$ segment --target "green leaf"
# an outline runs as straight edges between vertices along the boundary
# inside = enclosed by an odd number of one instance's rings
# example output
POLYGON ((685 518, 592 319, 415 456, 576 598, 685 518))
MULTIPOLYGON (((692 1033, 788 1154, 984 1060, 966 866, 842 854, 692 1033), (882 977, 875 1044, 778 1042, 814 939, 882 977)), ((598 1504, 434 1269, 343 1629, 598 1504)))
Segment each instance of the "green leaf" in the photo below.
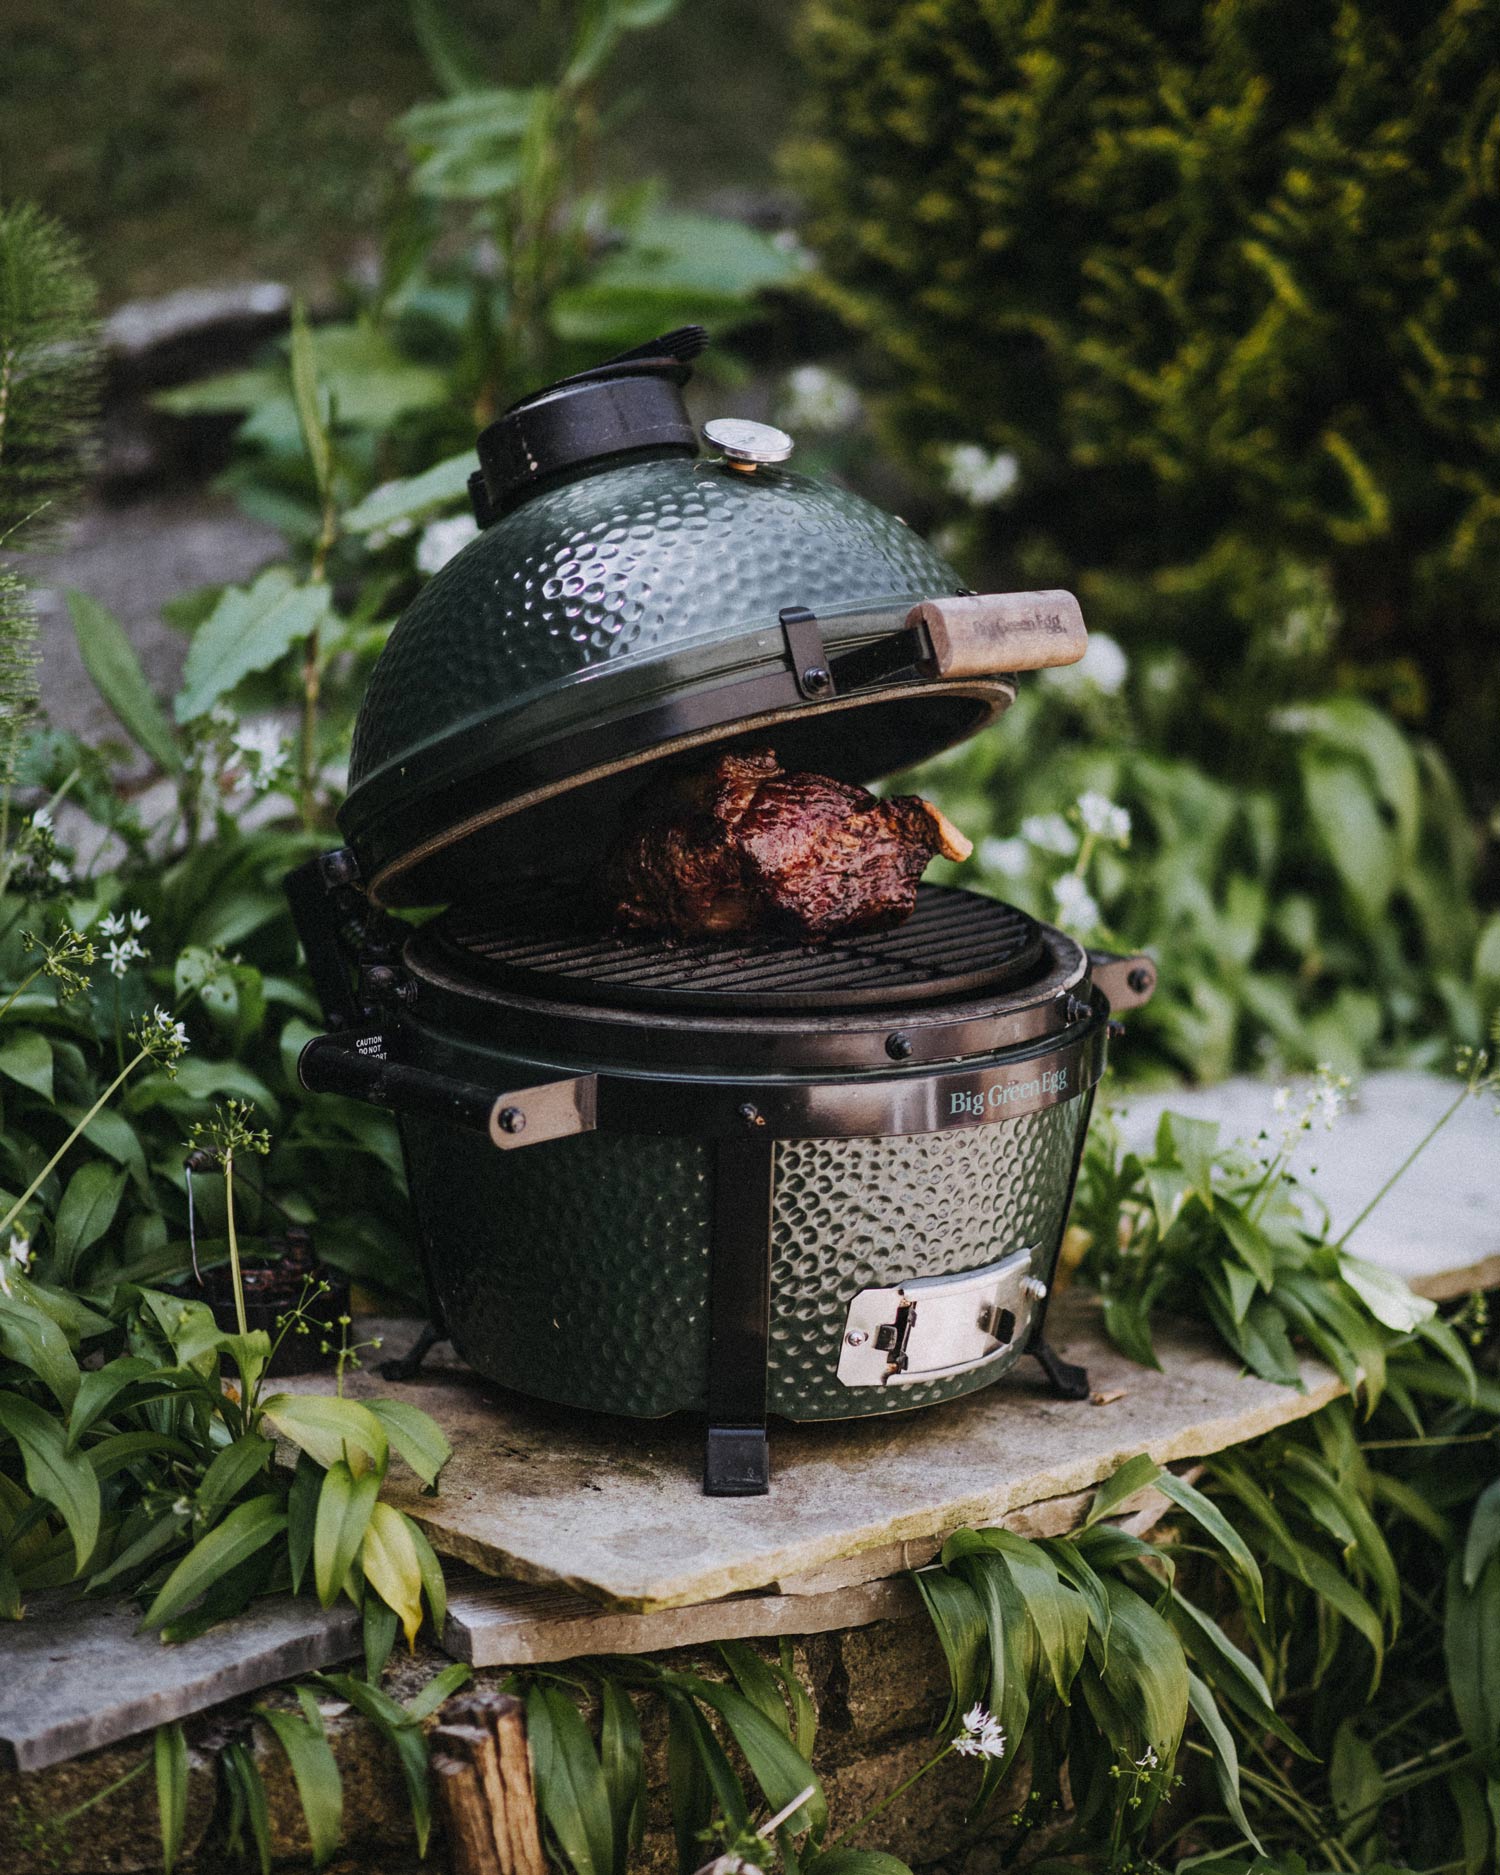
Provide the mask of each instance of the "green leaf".
POLYGON ((1085 1529, 1113 1514, 1136 1493, 1149 1486, 1158 1486, 1163 1475, 1162 1468, 1145 1452, 1133 1457, 1099 1487, 1091 1504, 1084 1525, 1085 1529))
POLYGON ((301 1592, 303 1578, 312 1556, 317 1512, 325 1472, 305 1451, 299 1453, 288 1497, 288 1556, 293 1594, 301 1592))
POLYGON ((1500 1547, 1500 1478, 1486 1487, 1475 1502, 1464 1546, 1462 1561, 1462 1580, 1466 1592, 1474 1589, 1484 1568, 1500 1547))
POLYGON ((154 1762, 164 1875, 171 1875, 181 1850, 186 1826, 188 1791, 187 1747, 184 1731, 179 1721, 157 1726, 154 1737, 154 1762))
POLYGON ((177 721, 184 724, 201 715, 249 674, 268 669, 301 644, 332 615, 330 593, 325 584, 299 586, 284 568, 272 568, 260 576, 249 589, 228 588, 193 638, 184 670, 183 687, 174 704, 177 721))
POLYGON ((121 1356, 83 1375, 69 1415, 68 1449, 74 1449, 83 1435, 106 1411, 122 1391, 161 1371, 153 1362, 138 1356, 121 1356))
POLYGON ((1401 1278, 1389 1271, 1344 1252, 1338 1256, 1339 1273, 1377 1321, 1397 1333, 1409 1333, 1436 1315, 1436 1304, 1429 1299, 1416 1295, 1401 1278))
POLYGON ((137 745, 168 773, 181 772, 183 758, 166 715, 148 682, 132 643, 114 615, 94 598, 70 588, 65 595, 82 661, 101 696, 137 745))
POLYGON ((556 1687, 534 1684, 527 1697, 527 1726, 539 1807, 577 1875, 612 1875, 614 1860, 609 1796, 605 1775, 584 1722, 568 1697, 556 1687))
POLYGON ((1399 861, 1397 841, 1382 818, 1370 780, 1360 763, 1305 747, 1301 756, 1303 786, 1309 817, 1320 838, 1322 848, 1366 926, 1375 927, 1383 919, 1397 879, 1399 861))
POLYGON ((949 1706, 943 1722, 945 1730, 954 1726, 960 1714, 982 1699, 984 1692, 984 1662, 987 1645, 987 1630, 984 1612, 971 1586, 938 1567, 915 1571, 912 1577, 935 1629, 947 1664, 950 1686, 949 1706))
POLYGON ((1129 1717, 1164 1766, 1175 1760, 1188 1708, 1188 1672, 1181 1645, 1170 1627, 1133 1589, 1109 1577, 1104 1584, 1112 1606, 1109 1657, 1099 1665, 1100 1680, 1113 1701, 1129 1717))
POLYGON ((1471 1587, 1465 1583, 1462 1558, 1454 1557, 1449 1564, 1444 1621, 1444 1648, 1450 1692, 1459 1724, 1472 1751, 1488 1755, 1500 1748, 1500 1553, 1491 1553, 1471 1587))
POLYGON ((180 1560, 161 1587, 141 1623, 142 1628, 163 1627, 222 1578, 286 1529, 287 1517, 276 1498, 263 1495, 236 1506, 180 1560))
POLYGON ((409 1403, 383 1398, 371 1398, 363 1403, 384 1429, 390 1442, 405 1461, 429 1488, 435 1488, 442 1470, 452 1455, 452 1447, 443 1431, 429 1415, 409 1403))
POLYGON ((405 1703, 405 1710, 413 1722, 420 1722, 435 1714, 448 1698, 473 1678, 473 1668, 455 1661, 445 1668, 431 1680, 410 1700, 405 1703))
POLYGON ((364 1595, 362 1615, 362 1639, 366 1678, 372 1684, 377 1684, 392 1654, 399 1629, 399 1617, 379 1596, 369 1593, 364 1595))
MULTIPOLYGON (((0 1354, 29 1370, 46 1385, 66 1414, 71 1408, 81 1383, 80 1369, 65 1334, 52 1318, 18 1293, 9 1299, 0 1298, 0 1354)), ((20 1292, 20 1279, 12 1277, 12 1287, 20 1292)))
POLYGON ((473 452, 469 451, 446 459, 417 476, 384 484, 343 515, 343 526, 348 533, 367 533, 390 527, 393 522, 422 516, 436 508, 449 505, 467 496, 468 478, 473 469, 473 452))
POLYGON ((1351 1719, 1344 1719, 1336 1729, 1329 1767, 1329 1788, 1335 1812, 1343 1828, 1342 1839, 1352 1847, 1366 1840, 1376 1827, 1385 1793, 1385 1782, 1375 1755, 1368 1743, 1359 1735, 1351 1719))
POLYGON ((234 1500, 247 1483, 266 1469, 274 1457, 274 1443, 256 1432, 238 1438, 217 1453, 206 1471, 196 1494, 196 1502, 206 1524, 214 1522, 222 1509, 234 1500))
POLYGON ((414 1647, 422 1618, 423 1576, 421 1562, 412 1535, 413 1525, 394 1507, 377 1501, 372 1505, 360 1548, 361 1564, 366 1581, 399 1616, 410 1647, 414 1647))
POLYGON ((426 1856, 431 1823, 431 1798, 427 1743, 409 1711, 379 1689, 347 1674, 322 1674, 323 1681, 374 1725, 395 1753, 406 1785, 419 1859, 426 1856))
POLYGON ((320 405, 318 376, 311 333, 300 298, 293 304, 290 335, 290 367, 293 397, 302 436, 320 497, 327 502, 332 480, 332 457, 330 440, 320 405))
POLYGON ((647 1796, 642 1739, 636 1711, 628 1693, 614 1679, 605 1676, 600 1684, 601 1706, 600 1757, 608 1799, 614 1842, 613 1875, 626 1875, 630 1856, 640 1845, 644 1832, 647 1796))
POLYGON ((77 1570, 83 1571, 98 1541, 101 1506, 98 1478, 84 1456, 68 1450, 62 1425, 53 1416, 16 1393, 0 1392, 0 1427, 15 1440, 21 1451, 27 1484, 34 1495, 53 1505, 62 1517, 73 1540, 77 1570))
POLYGON ((79 1256, 99 1240, 113 1223, 128 1175, 96 1160, 85 1163, 72 1175, 59 1204, 53 1228, 53 1245, 56 1281, 71 1282, 79 1256))
POLYGON ((35 1029, 20 1028, 0 1039, 0 1072, 50 1102, 54 1099, 53 1084, 53 1051, 45 1036, 35 1029))
POLYGON ((705 1681, 693 1681, 693 1695, 719 1713, 748 1764, 772 1812, 779 1812, 805 1791, 811 1791, 805 1803, 787 1819, 785 1827, 791 1835, 810 1827, 816 1839, 827 1825, 827 1806, 820 1780, 786 1735, 737 1691, 705 1681))
POLYGON ((407 1517, 406 1522, 413 1547, 416 1553, 421 1574, 423 1592, 427 1600, 434 1633, 440 1644, 443 1640, 447 1609, 445 1581, 441 1564, 426 1534, 414 1519, 407 1517))
POLYGON ((360 1402, 329 1396, 279 1393, 265 1400, 262 1413, 280 1435, 305 1451, 326 1470, 342 1459, 353 1469, 364 1469, 350 1458, 351 1451, 365 1455, 383 1475, 388 1455, 388 1440, 379 1419, 360 1402))
POLYGON ((1265 1851, 1244 1810, 1240 1786, 1238 1755, 1233 1735, 1220 1713, 1212 1692, 1198 1676, 1188 1674, 1188 1692, 1190 1705, 1207 1735, 1212 1756, 1216 1782, 1226 1809, 1231 1819, 1258 1854, 1265 1855, 1265 1851))
POLYGON ((1215 1206, 1214 1214, 1229 1241, 1263 1290, 1270 1291, 1274 1285, 1276 1264, 1274 1248, 1264 1233, 1240 1207, 1221 1195, 1215 1206))
POLYGON ((346 1576, 360 1549, 381 1484, 379 1473, 368 1469, 357 1480, 341 1459, 326 1471, 318 1499, 313 1548, 314 1579, 319 1600, 324 1608, 331 1607, 342 1590, 346 1576))
POLYGON ((343 1791, 341 1776, 316 1705, 307 1688, 297 1688, 304 1717, 261 1707, 257 1710, 276 1737, 289 1761, 308 1827, 315 1869, 324 1865, 338 1849, 342 1833, 343 1791))
POLYGON ((1164 1147, 1186 1175, 1190 1186, 1210 1211, 1214 1209, 1213 1176, 1214 1159, 1219 1147, 1220 1123, 1191 1117, 1174 1111, 1163 1112, 1158 1129, 1158 1147, 1164 1147))
POLYGON ((271 1875, 272 1855, 268 1804, 263 1780, 258 1768, 245 1745, 233 1740, 224 1747, 221 1758, 230 1792, 231 1804, 227 1846, 231 1855, 243 1854, 243 1829, 248 1826, 262 1875, 271 1875))
POLYGON ((1154 1486, 1196 1521, 1205 1532, 1223 1548, 1250 1592, 1258 1613, 1265 1619, 1264 1586, 1260 1569, 1245 1540, 1216 1505, 1193 1485, 1163 1468, 1154 1486))
POLYGON ((720 1645, 719 1650, 741 1694, 790 1739, 791 1725, 778 1680, 768 1665, 743 1642, 727 1642, 720 1645))

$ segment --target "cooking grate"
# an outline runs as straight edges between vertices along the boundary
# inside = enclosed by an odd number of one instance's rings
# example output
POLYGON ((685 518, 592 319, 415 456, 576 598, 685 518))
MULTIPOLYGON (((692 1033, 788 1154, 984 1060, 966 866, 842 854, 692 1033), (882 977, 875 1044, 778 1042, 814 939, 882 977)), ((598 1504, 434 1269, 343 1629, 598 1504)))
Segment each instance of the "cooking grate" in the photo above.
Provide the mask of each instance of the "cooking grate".
POLYGON ((648 935, 592 931, 560 905, 506 917, 473 910, 447 913, 442 926, 448 939, 485 966, 485 976, 512 991, 547 997, 656 1009, 825 1013, 959 996, 1013 984, 1037 966, 1044 949, 1040 925, 1015 907, 959 889, 922 885, 912 918, 893 929, 812 946, 793 938, 677 942, 648 935))

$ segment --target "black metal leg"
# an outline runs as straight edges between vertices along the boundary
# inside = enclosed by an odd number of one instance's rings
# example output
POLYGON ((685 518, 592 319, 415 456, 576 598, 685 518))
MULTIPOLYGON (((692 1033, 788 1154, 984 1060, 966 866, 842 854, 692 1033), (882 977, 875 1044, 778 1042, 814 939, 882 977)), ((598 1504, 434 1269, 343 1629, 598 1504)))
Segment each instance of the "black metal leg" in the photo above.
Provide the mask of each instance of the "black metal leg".
POLYGON ((1064 1400, 1075 1401, 1087 1398, 1091 1390, 1086 1367, 1064 1362, 1045 1339, 1036 1338, 1026 1351, 1041 1365, 1047 1381, 1055 1395, 1064 1400))
POLYGON ((707 1397, 709 1425, 705 1449, 704 1494, 712 1496, 765 1495, 769 1489, 769 1453, 766 1429, 767 1375, 770 1307, 770 1231, 773 1143, 761 1130, 747 1130, 746 1135, 723 1138, 717 1147, 711 1270, 707 1397))
POLYGON ((404 1357, 391 1359, 380 1363, 378 1371, 383 1378, 397 1382, 411 1381, 418 1376, 428 1354, 434 1346, 448 1337, 435 1326, 430 1324, 423 1329, 417 1341, 404 1357))
POLYGON ((1034 1315, 1027 1353, 1037 1360, 1054 1395, 1062 1400, 1077 1401, 1089 1398, 1091 1388, 1086 1368, 1063 1361, 1045 1338, 1045 1321, 1051 1286, 1055 1286, 1058 1259, 1070 1216, 1095 1098, 1095 1089, 1091 1087, 1084 1098, 1067 1193, 1063 1207, 1057 1245, 1047 1275, 1049 1293, 1043 1297, 1034 1315))

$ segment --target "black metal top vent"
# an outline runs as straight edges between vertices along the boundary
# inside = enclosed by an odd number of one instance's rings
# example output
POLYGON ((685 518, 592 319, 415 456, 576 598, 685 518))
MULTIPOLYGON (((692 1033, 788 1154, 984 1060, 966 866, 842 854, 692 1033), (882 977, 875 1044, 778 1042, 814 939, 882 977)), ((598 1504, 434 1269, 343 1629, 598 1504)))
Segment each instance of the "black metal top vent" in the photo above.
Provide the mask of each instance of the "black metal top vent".
POLYGON ((745 1013, 811 1012, 820 1014, 965 996, 1016 984, 1037 966, 1045 949, 1040 925, 1015 907, 962 890, 923 884, 912 918, 895 928, 813 946, 794 938, 677 942, 651 936, 590 930, 561 906, 487 917, 483 908, 451 911, 441 921, 443 936, 483 966, 485 978, 511 992, 546 998, 647 1008, 745 1013))

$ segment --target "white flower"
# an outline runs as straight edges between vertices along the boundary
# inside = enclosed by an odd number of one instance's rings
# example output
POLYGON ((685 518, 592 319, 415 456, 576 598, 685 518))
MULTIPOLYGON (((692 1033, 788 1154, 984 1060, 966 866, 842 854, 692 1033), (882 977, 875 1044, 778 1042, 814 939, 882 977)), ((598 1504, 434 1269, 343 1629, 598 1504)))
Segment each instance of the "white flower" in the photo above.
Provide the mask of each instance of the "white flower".
POLYGON ((1084 658, 1076 664, 1050 668, 1040 673, 1040 680, 1052 688, 1072 692, 1091 687, 1106 696, 1116 695, 1122 688, 1129 669, 1128 657, 1118 641, 1103 632, 1090 632, 1084 658))
POLYGON ((1079 797, 1077 807, 1080 819, 1086 832, 1115 842, 1123 846, 1128 842, 1131 830, 1131 817, 1128 809, 1113 802, 1097 790, 1089 790, 1079 797))
POLYGON ((69 868, 62 860, 54 859, 47 864, 47 875, 54 883, 63 884, 69 880, 70 876, 69 868))
POLYGON ((950 491, 977 508, 996 504, 1013 491, 1019 479, 1019 464, 1014 454, 1003 451, 992 454, 973 442, 949 446, 944 453, 946 485, 950 491))
POLYGON ((1007 877, 1018 877, 1026 871, 1030 858, 1030 849, 1024 839, 1017 837, 1004 838, 988 837, 979 842, 978 857, 982 867, 1007 877))
POLYGON ((126 921, 124 915, 111 913, 99 921, 99 929, 102 935, 108 938, 115 938, 123 936, 126 930, 126 921))
POLYGON ((805 364, 788 373, 782 409, 783 420, 791 430, 803 429, 814 432, 836 432, 849 428, 860 415, 861 401, 858 391, 847 380, 822 366, 805 364))
POLYGON ((1136 1769, 1148 1773, 1154 1771, 1159 1766, 1159 1759, 1153 1748, 1148 1745, 1144 1754, 1141 1758, 1133 1761, 1136 1769))
POLYGON ((237 729, 232 739, 233 749, 249 769, 252 783, 257 793, 267 793, 290 764, 291 746, 275 719, 268 717, 243 724, 237 729))
POLYGON ((1027 816, 1021 823, 1020 832, 1022 838, 1038 850, 1068 858, 1077 852, 1079 842, 1077 833, 1060 812, 1051 814, 1027 816))
POLYGON ((53 830, 53 817, 50 809, 43 807, 35 810, 30 817, 31 826, 33 830, 46 833, 53 830))
POLYGON ((1275 1090, 1272 1101, 1273 1111, 1280 1113, 1286 1112, 1290 1104, 1291 1094, 1291 1087, 1282 1085, 1275 1090))
POLYGON ((20 1232, 11 1234, 8 1250, 8 1260, 23 1270, 28 1268, 32 1260, 32 1249, 29 1237, 20 1232))
POLYGON ((1098 925, 1100 918, 1100 906, 1084 880, 1074 873, 1067 873, 1055 882, 1053 890, 1059 917, 1064 924, 1078 930, 1087 931, 1098 925))
POLYGON ((183 1023, 174 1019, 170 1012, 160 1005, 156 1005, 153 1012, 153 1018, 159 1030, 177 1044, 186 1047, 188 1041, 187 1032, 183 1023))
POLYGON ((138 909, 132 909, 128 915, 129 928, 133 934, 143 933, 149 926, 151 921, 149 915, 138 909))
POLYGON ((111 942, 106 948, 105 961, 112 974, 118 978, 125 976, 131 963, 145 960, 148 954, 134 937, 111 942))
POLYGON ((960 1755, 994 1758, 1003 1758, 1006 1748, 1006 1738, 997 1720, 981 1706, 977 1704, 964 1715, 963 1728, 954 1741, 953 1748, 960 1755))
POLYGON ((423 531, 415 556, 417 568, 427 575, 435 574, 479 533, 478 523, 472 515, 459 515, 431 522, 423 531))
POLYGON ((1332 1129, 1345 1105, 1351 1084, 1348 1076, 1335 1074, 1330 1064, 1320 1064, 1307 1088, 1302 1106, 1295 1114, 1291 1113, 1292 1092, 1290 1088, 1278 1088, 1273 1096, 1273 1109, 1278 1113, 1290 1115, 1283 1129, 1279 1149, 1284 1155, 1292 1152, 1302 1134, 1310 1131, 1317 1120, 1321 1120, 1326 1129, 1332 1129))

